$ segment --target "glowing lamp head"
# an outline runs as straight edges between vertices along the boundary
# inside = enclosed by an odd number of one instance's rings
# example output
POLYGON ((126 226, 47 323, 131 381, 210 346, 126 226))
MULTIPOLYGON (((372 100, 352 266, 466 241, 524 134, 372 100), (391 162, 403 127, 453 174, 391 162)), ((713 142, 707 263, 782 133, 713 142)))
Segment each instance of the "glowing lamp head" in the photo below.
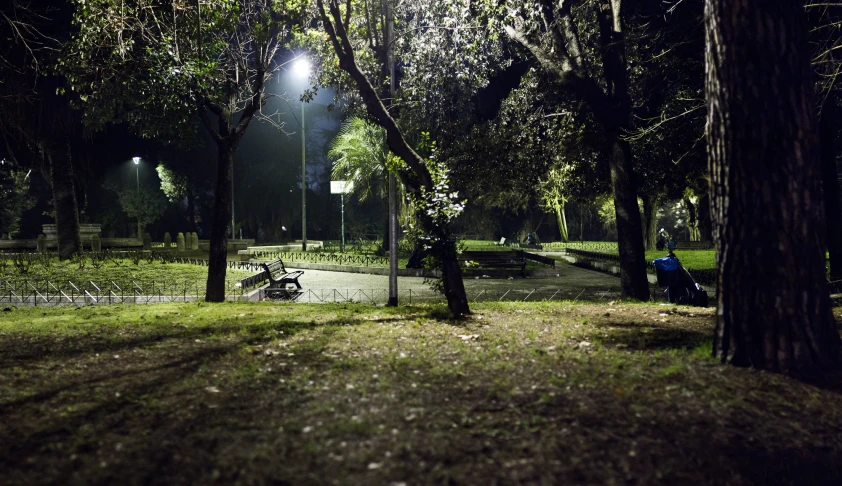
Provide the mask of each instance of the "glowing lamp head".
POLYGON ((296 75, 300 77, 307 77, 310 73, 310 64, 306 57, 301 56, 294 62, 293 66, 293 70, 296 75))
POLYGON ((136 156, 132 158, 133 163, 136 165, 138 165, 140 161, 141 158, 136 156))

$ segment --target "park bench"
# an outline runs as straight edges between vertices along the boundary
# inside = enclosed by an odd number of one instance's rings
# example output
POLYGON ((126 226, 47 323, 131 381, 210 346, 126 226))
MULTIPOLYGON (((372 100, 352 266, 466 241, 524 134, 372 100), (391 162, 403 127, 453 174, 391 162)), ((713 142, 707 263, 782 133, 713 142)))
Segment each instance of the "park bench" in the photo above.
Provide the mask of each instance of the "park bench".
POLYGON ((264 268, 265 278, 269 280, 269 285, 265 290, 267 297, 276 297, 288 299, 293 299, 299 295, 302 287, 297 279, 305 272, 301 271, 287 272, 282 260, 278 258, 269 262, 259 264, 264 268), (295 289, 290 289, 286 288, 291 284, 295 284, 295 289))
POLYGON ((713 241, 676 241, 675 244, 675 249, 696 250, 705 250, 713 248, 713 241))
POLYGON ((519 271, 520 275, 525 277, 525 269, 526 261, 521 251, 463 251, 459 257, 460 261, 465 262, 467 271, 471 271, 477 269, 486 274, 488 270, 506 270, 510 271, 514 270, 519 271))

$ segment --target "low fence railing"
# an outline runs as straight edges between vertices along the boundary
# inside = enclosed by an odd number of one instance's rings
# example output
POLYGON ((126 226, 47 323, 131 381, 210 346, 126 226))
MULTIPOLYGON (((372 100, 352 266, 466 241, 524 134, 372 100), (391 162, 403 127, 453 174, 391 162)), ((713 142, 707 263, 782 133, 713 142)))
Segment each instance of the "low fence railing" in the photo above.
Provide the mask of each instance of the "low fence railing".
POLYGON ((320 263, 342 265, 379 266, 389 266, 389 258, 380 256, 321 252, 264 252, 258 251, 251 254, 252 257, 259 259, 272 259, 280 257, 285 263, 294 262, 320 263))
MULTIPOLYGON (((14 305, 110 304, 131 303, 186 302, 205 299, 206 280, 159 282, 133 281, 55 281, 12 279, 1 279, 0 284, 0 303, 14 305)), ((240 299, 250 292, 237 283, 227 283, 225 291, 225 295, 233 299, 240 299)))
MULTIPOLYGON (((74 283, 67 290, 60 285, 52 284, 45 289, 29 285, 10 287, 0 281, 0 305, 31 306, 97 305, 118 304, 145 304, 201 301, 205 299, 205 281, 179 286, 139 286, 102 285, 93 282, 85 286, 74 283)), ((537 289, 500 289, 468 291, 467 295, 469 302, 536 302, 559 301, 596 301, 613 300, 619 297, 619 288, 593 289, 537 289)), ((360 303, 383 304, 388 303, 389 289, 305 289, 300 291, 291 290, 270 300, 280 303, 360 303)), ((411 304, 446 301, 441 293, 431 290, 406 289, 398 291, 399 304, 411 304)), ((227 286, 226 291, 226 300, 255 301, 262 296, 261 292, 244 290, 235 286, 227 286)))

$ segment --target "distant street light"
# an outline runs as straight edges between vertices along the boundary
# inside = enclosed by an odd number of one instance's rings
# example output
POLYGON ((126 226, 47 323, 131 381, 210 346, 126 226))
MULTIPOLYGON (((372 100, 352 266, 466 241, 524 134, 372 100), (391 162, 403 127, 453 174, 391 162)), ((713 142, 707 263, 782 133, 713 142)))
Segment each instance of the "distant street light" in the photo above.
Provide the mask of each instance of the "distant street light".
MULTIPOLYGON (((140 197, 139 199, 140 194, 139 187, 139 164, 142 157, 135 156, 131 159, 136 167, 136 187, 138 198, 138 204, 140 197)), ((142 239, 141 231, 142 231, 140 218, 138 214, 137 229, 137 237, 142 239)))
MULTIPOLYGON (((306 192, 307 188, 306 167, 306 142, 305 133, 304 110, 304 102, 302 99, 301 106, 301 122, 302 160, 301 159, 302 169, 302 250, 307 252, 306 222, 306 192)), ((300 56, 293 65, 293 70, 297 77, 307 77, 310 73, 310 64, 306 57, 300 56)))

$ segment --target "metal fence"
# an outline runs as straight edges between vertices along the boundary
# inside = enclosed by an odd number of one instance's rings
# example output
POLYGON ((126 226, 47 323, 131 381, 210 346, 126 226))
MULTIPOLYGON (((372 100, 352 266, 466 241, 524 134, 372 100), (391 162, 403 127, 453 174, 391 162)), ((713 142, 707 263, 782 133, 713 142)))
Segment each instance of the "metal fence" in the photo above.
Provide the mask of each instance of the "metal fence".
POLYGON ((320 263, 342 265, 377 266, 381 266, 385 267, 389 265, 389 258, 371 255, 347 253, 317 252, 295 252, 257 251, 250 255, 252 258, 263 259, 268 259, 281 258, 285 263, 294 262, 320 263))
MULTIPOLYGON (((133 281, 130 285, 119 285, 113 281, 106 284, 96 282, 46 282, 46 286, 37 286, 32 282, 12 282, 0 280, 0 305, 37 306, 124 304, 144 304, 201 301, 205 299, 205 281, 175 283, 168 285, 153 284, 145 286, 133 281)), ((388 303, 388 289, 312 289, 275 291, 272 296, 267 296, 263 288, 248 290, 235 285, 226 287, 226 301, 270 301, 296 303, 360 303, 383 304, 388 303)), ((595 288, 577 290, 520 289, 503 289, 468 291, 469 302, 607 301, 619 298, 619 288, 593 289, 595 288)), ((408 304, 446 301, 441 293, 431 290, 404 289, 398 295, 400 304, 408 304)))
MULTIPOLYGON (((161 282, 132 280, 123 282, 109 281, 57 281, 13 279, 0 279, 0 304, 15 305, 65 305, 179 302, 190 302, 205 299, 206 280, 161 282)), ((244 289, 237 283, 228 283, 225 292, 228 300, 248 300, 255 292, 244 289)))

